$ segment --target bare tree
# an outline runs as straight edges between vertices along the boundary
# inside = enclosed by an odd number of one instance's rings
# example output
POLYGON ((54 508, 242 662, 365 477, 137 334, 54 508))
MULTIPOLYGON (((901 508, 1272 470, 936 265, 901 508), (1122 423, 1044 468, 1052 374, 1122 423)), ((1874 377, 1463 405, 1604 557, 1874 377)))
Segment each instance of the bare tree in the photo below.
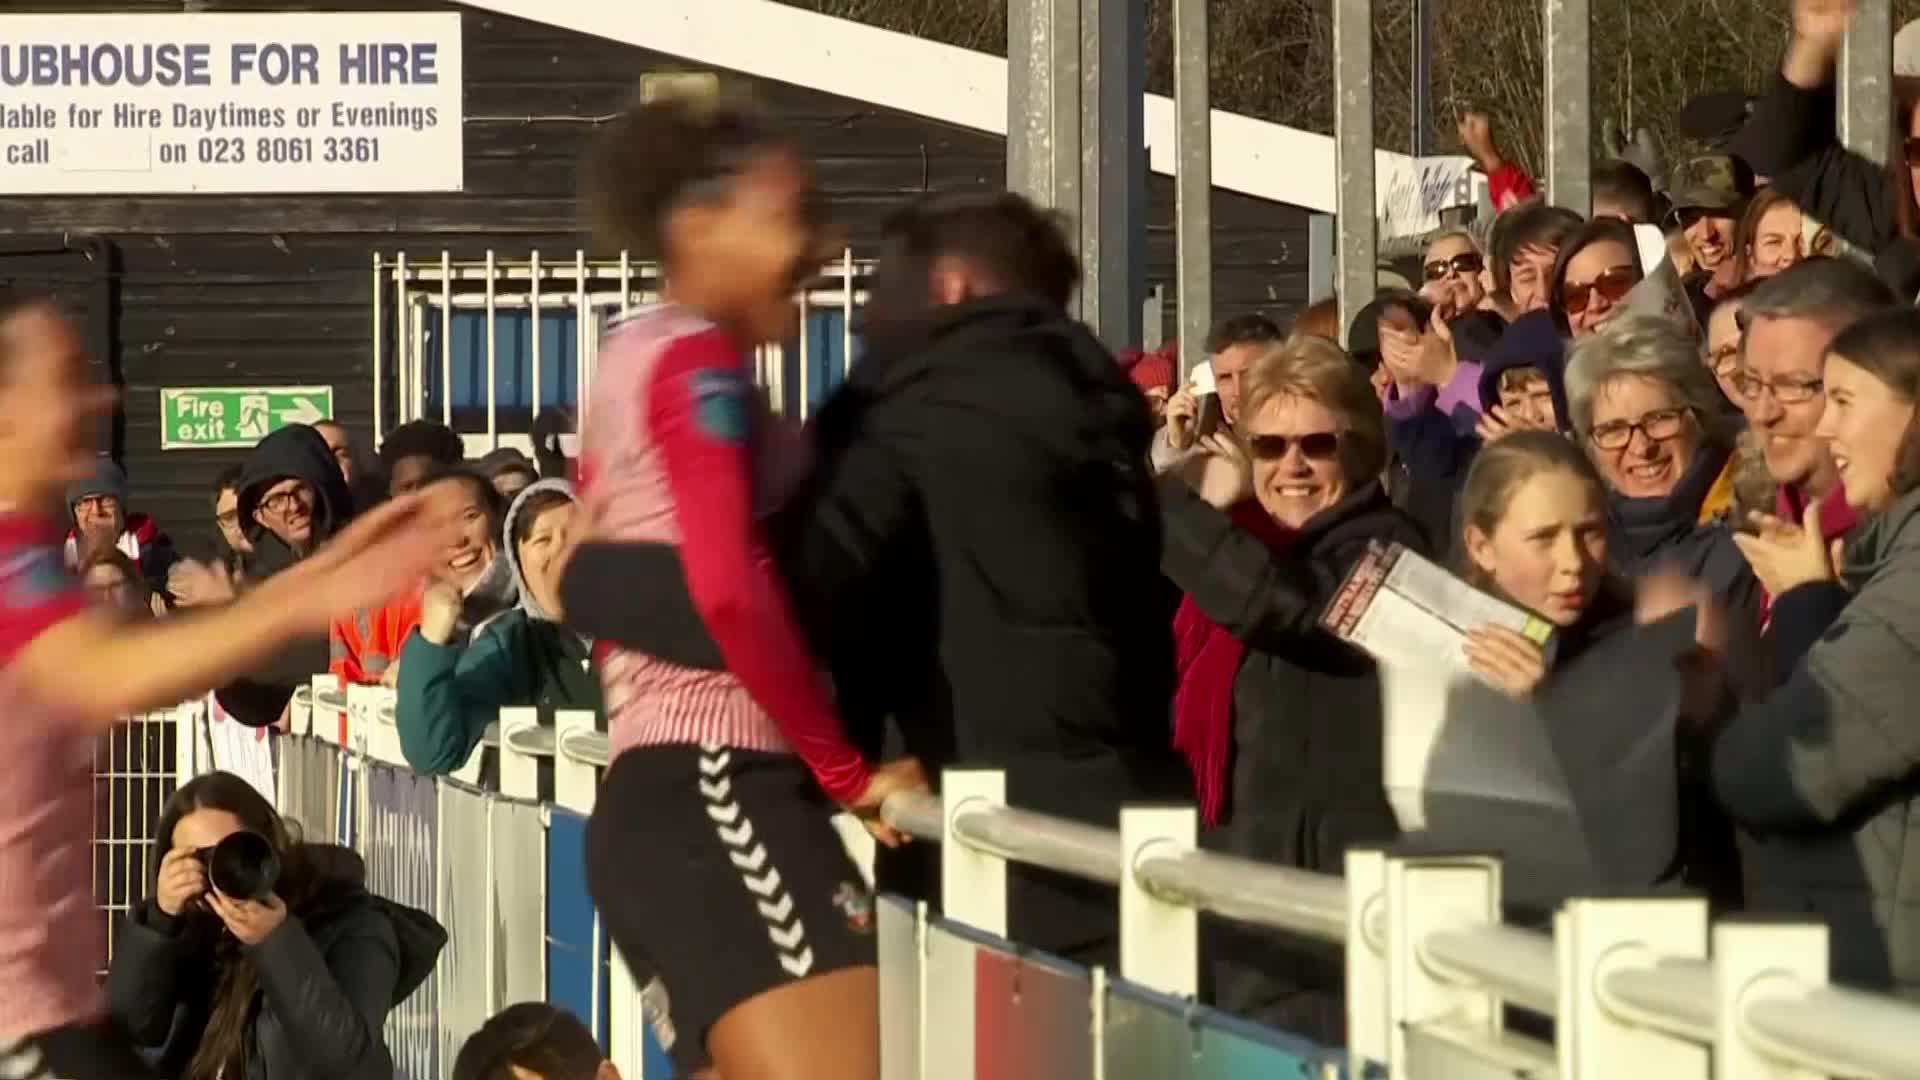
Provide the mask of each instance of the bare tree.
MULTIPOLYGON (((1606 121, 1650 130, 1670 160, 1692 151, 1675 129, 1674 117, 1690 98, 1707 91, 1763 92, 1777 66, 1788 26, 1784 0, 1594 0, 1591 36, 1595 138, 1606 121)), ((1540 0, 1434 0, 1430 44, 1435 146, 1453 147, 1455 116, 1465 108, 1483 109, 1492 116, 1508 156, 1537 174, 1543 165, 1543 36, 1540 0)), ((1332 43, 1329 0, 1212 0, 1211 90, 1217 107, 1315 131, 1331 132, 1333 118, 1332 43)), ((1006 0, 781 0, 794 5, 1003 56, 1006 42, 1006 0)), ((1405 151, 1412 143, 1411 103, 1413 0, 1374 0, 1376 135, 1381 147, 1405 151)), ((1148 0, 1146 48, 1149 90, 1170 94, 1172 83, 1171 0, 1148 0)), ((1896 26, 1920 14, 1920 0, 1894 0, 1896 26)))

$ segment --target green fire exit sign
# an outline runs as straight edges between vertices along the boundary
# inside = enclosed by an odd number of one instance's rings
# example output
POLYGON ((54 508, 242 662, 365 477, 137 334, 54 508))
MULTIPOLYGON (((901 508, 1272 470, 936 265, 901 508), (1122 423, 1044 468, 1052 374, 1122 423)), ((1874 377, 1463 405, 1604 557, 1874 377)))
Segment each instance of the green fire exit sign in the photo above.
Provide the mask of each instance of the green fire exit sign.
POLYGON ((269 433, 291 424, 311 424, 333 417, 333 387, 201 388, 162 388, 162 449, 244 448, 252 446, 269 433))

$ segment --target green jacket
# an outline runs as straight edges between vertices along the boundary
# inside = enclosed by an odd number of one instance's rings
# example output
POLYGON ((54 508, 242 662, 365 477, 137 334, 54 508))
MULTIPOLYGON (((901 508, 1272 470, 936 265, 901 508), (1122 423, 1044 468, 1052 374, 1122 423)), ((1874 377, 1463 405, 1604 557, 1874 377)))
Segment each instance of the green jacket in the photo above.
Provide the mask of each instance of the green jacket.
POLYGON ((524 608, 515 608, 486 623, 465 648, 435 645, 423 638, 417 629, 408 637, 403 650, 398 680, 396 719, 403 753, 411 767, 424 774, 445 774, 464 766, 503 707, 536 707, 544 724, 551 724, 555 709, 590 709, 603 716, 602 693, 596 674, 589 667, 589 650, 582 637, 555 623, 531 618, 524 608))

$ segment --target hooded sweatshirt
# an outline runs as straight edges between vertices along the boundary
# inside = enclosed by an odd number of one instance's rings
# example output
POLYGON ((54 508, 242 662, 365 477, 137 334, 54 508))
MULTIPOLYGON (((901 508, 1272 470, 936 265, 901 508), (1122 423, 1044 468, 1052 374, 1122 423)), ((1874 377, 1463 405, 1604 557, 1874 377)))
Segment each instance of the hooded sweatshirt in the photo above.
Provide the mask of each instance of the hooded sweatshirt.
MULTIPOLYGON (((246 580, 256 583, 289 567, 344 526, 353 514, 352 496, 324 439, 309 425, 290 425, 268 435, 251 452, 242 468, 237 505, 238 516, 255 550, 241 560, 246 580), (304 481, 315 492, 311 538, 299 552, 256 521, 255 512, 269 488, 288 477, 304 481)), ((250 726, 265 726, 277 722, 295 689, 328 668, 328 653, 324 641, 303 642, 280 652, 273 661, 217 691, 218 701, 235 719, 250 726)))
MULTIPOLYGON (((496 561, 509 569, 520 603, 477 628, 470 644, 429 642, 416 628, 406 638, 398 682, 397 714, 402 751, 411 767, 426 774, 448 773, 463 766, 502 707, 535 706, 541 723, 551 726, 556 709, 589 709, 603 717, 601 687, 589 664, 591 640, 560 625, 529 590, 513 539, 516 525, 532 495, 555 490, 574 498, 573 487, 563 480, 549 479, 532 484, 515 499, 504 520, 502 541, 505 558, 496 561)), ((491 760, 482 764, 482 785, 489 783, 491 760)))
POLYGON ((242 526, 255 549, 246 561, 247 577, 257 582, 292 565, 343 527, 355 513, 351 493, 323 437, 309 425, 291 425, 270 434, 256 446, 243 466, 238 495, 237 509, 242 526), (270 487, 289 478, 303 480, 315 493, 311 537, 300 552, 256 521, 255 513, 270 487))

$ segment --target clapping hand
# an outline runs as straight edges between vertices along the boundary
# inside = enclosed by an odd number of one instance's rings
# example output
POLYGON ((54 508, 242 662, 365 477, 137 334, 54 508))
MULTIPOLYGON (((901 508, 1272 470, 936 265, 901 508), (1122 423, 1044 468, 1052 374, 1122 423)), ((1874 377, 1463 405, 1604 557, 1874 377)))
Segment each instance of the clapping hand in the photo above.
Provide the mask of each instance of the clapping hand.
POLYGON ((1770 515, 1756 512, 1750 516, 1756 531, 1751 534, 1735 534, 1734 540, 1761 583, 1775 598, 1797 586, 1819 581, 1838 581, 1841 556, 1841 541, 1826 542, 1821 528, 1819 503, 1815 502, 1807 509, 1803 526, 1797 527, 1770 515))

